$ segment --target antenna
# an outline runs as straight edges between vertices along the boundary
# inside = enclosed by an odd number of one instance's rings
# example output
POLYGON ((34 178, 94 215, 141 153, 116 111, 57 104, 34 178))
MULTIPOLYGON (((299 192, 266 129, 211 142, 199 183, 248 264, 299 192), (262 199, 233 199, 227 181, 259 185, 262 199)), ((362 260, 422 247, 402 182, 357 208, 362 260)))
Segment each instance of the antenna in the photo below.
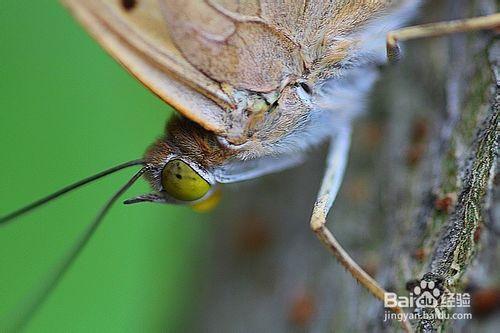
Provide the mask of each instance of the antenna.
POLYGON ((103 171, 94 175, 67 186, 53 193, 15 211, 7 215, 0 218, 0 226, 9 222, 16 218, 37 208, 55 199, 82 186, 104 177, 111 174, 123 169, 133 166, 145 164, 143 160, 135 160, 124 163, 103 171))

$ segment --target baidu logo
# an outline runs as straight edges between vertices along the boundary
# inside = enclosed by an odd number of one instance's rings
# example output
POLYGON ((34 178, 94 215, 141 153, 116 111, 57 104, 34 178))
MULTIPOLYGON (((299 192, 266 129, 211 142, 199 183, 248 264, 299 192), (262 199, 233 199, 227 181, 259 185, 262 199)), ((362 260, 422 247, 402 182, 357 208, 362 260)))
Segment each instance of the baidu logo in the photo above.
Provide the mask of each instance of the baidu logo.
POLYGON ((413 288, 413 294, 415 298, 414 303, 415 307, 422 308, 433 308, 437 307, 440 303, 440 299, 442 295, 441 291, 436 285, 434 281, 421 280, 420 283, 413 288))

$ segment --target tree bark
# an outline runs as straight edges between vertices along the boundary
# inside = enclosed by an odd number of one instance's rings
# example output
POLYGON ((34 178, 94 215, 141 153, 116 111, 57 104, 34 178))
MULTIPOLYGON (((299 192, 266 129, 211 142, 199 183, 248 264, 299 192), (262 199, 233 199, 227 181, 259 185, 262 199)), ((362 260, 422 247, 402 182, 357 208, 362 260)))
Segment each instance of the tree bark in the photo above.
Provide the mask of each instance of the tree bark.
MULTIPOLYGON (((435 280, 445 292, 470 291, 473 299, 479 290, 498 293, 500 277, 498 235, 499 226, 495 218, 495 197, 494 188, 499 136, 498 127, 500 76, 500 41, 492 42, 492 33, 481 32, 407 43, 403 61, 396 66, 382 69, 383 75, 372 95, 370 111, 356 125, 348 169, 340 195, 329 218, 329 225, 349 253, 387 289, 406 296, 413 281, 426 277, 435 280)), ((195 324, 196 332, 321 332, 388 331, 399 330, 398 322, 383 322, 384 306, 364 290, 323 248, 309 229, 308 223, 321 178, 325 149, 312 152, 309 162, 299 168, 224 189, 226 200, 214 216, 212 242, 206 248, 213 254, 201 275, 200 303, 195 324)), ((497 11, 495 1, 450 0, 426 5, 417 23, 429 22, 482 15, 497 11)), ((496 316, 475 313, 471 321, 414 321, 415 329, 422 331, 497 331, 500 319, 496 316)))

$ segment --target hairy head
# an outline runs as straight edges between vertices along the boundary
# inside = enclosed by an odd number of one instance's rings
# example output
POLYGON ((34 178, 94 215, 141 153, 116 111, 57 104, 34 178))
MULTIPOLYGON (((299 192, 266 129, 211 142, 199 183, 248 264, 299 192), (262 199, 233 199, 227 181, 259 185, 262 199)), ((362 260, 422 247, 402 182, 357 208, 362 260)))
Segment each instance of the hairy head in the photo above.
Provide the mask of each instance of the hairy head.
POLYGON ((145 176, 154 190, 158 192, 152 200, 152 196, 143 197, 146 201, 163 201, 167 202, 178 201, 185 201, 189 202, 199 200, 210 194, 211 188, 216 182, 212 174, 212 170, 226 161, 236 153, 224 147, 219 141, 214 133, 206 130, 197 124, 183 117, 174 116, 167 122, 165 134, 149 147, 145 154, 144 163, 150 167, 145 176))

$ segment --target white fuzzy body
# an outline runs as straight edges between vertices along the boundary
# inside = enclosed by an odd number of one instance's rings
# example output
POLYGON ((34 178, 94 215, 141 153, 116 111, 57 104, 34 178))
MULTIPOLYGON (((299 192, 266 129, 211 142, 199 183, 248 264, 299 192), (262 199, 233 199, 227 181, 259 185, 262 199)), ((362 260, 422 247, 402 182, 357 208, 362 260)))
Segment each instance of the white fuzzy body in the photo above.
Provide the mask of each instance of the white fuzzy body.
MULTIPOLYGON (((351 122, 365 111, 370 92, 379 74, 377 66, 386 63, 386 36, 389 31, 399 28, 416 12, 419 1, 405 1, 398 10, 380 17, 369 24, 362 30, 343 39, 351 38, 358 41, 356 50, 343 60, 337 68, 330 72, 330 77, 316 83, 312 90, 314 94, 309 94, 299 86, 294 88, 302 103, 310 108, 307 112, 302 113, 290 131, 278 140, 263 140, 259 142, 250 141, 239 147, 230 147, 241 150, 233 160, 218 168, 216 177, 219 182, 234 182, 256 177, 266 173, 275 172, 295 165, 304 160, 304 152, 321 143, 336 138, 345 137, 340 133, 350 133, 351 122)), ((272 126, 263 137, 268 138, 273 130, 272 126)), ((280 122, 279 118, 270 126, 280 122)), ((284 114, 284 118, 293 116, 284 114)))
POLYGON ((293 131, 279 142, 277 148, 281 151, 306 149, 319 143, 334 135, 340 129, 351 126, 351 122, 366 110, 368 98, 373 85, 378 77, 378 71, 377 66, 386 63, 386 37, 387 33, 400 27, 412 17, 417 10, 419 1, 408 1, 396 11, 374 21, 354 37, 362 39, 362 47, 343 62, 345 69, 340 69, 332 78, 320 83, 314 88, 315 93, 311 101, 313 108, 300 130, 293 131))

